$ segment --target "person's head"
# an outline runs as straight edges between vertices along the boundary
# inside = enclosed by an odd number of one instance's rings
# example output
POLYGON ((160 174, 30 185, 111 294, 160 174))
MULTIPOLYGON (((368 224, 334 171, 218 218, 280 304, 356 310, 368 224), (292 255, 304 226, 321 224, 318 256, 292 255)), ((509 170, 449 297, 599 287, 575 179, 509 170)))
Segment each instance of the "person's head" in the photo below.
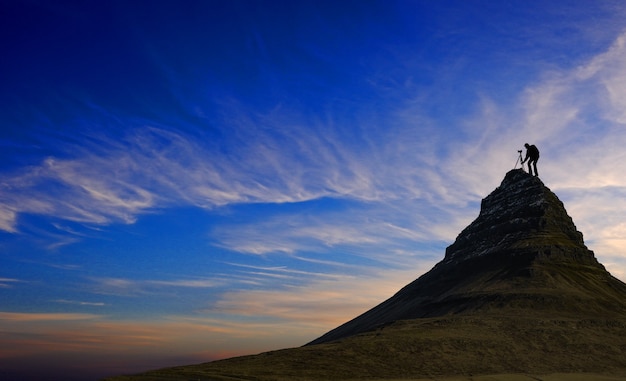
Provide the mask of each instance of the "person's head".
POLYGON ((530 145, 527 143, 526 143, 523 145, 527 148, 529 148, 530 145))

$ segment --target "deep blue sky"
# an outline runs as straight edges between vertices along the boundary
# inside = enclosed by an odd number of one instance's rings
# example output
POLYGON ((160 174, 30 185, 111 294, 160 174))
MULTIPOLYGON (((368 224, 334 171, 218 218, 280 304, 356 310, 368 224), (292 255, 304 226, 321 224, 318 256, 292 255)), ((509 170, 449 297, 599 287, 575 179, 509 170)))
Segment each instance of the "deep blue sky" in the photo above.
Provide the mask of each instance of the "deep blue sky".
POLYGON ((461 1, 2 1, 0 8, 0 369, 22 372, 35 360, 44 371, 98 376, 201 361, 304 344, 389 297, 443 258, 445 248, 478 214, 481 200, 498 185, 527 141, 541 149, 540 178, 562 199, 590 248, 613 275, 625 279, 626 193, 626 6, 619 1, 461 1))

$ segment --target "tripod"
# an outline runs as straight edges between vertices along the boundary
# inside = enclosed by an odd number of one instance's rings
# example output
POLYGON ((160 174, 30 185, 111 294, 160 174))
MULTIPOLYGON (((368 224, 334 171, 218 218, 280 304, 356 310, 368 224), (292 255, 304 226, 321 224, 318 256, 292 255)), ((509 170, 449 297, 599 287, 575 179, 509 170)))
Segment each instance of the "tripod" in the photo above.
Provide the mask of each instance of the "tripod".
POLYGON ((521 169, 524 170, 523 166, 522 151, 520 150, 518 150, 518 157, 514 167, 515 170, 517 168, 517 164, 520 163, 521 169))

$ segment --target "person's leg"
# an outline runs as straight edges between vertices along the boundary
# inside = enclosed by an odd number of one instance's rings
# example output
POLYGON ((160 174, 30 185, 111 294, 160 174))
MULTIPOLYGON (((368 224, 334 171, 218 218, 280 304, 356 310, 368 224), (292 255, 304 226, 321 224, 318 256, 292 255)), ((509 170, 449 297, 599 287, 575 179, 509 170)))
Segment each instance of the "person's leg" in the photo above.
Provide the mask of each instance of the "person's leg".
POLYGON ((534 171, 534 175, 538 177, 537 164, 537 160, 534 160, 533 163, 534 171))
POLYGON ((531 166, 532 160, 529 160, 528 163, 528 173, 531 175, 533 175, 532 168, 531 166))

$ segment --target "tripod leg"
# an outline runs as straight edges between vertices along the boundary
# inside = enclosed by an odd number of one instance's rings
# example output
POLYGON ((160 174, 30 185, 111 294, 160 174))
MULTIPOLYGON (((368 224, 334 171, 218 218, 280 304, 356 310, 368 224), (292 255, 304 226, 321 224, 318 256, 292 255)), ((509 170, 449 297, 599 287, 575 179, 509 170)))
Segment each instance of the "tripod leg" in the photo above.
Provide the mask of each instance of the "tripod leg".
POLYGON ((524 170, 523 162, 522 157, 520 152, 519 155, 515 164, 514 170, 515 169, 517 169, 517 164, 520 163, 521 169, 524 170))

